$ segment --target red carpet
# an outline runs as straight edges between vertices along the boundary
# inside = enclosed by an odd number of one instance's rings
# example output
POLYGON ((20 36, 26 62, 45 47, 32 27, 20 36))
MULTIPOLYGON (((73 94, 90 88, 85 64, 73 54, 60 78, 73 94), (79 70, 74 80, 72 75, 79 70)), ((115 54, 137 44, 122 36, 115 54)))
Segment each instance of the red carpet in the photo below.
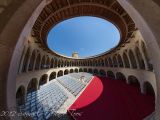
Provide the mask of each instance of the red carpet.
POLYGON ((154 98, 151 96, 141 94, 139 89, 136 86, 128 85, 124 82, 119 80, 109 80, 108 78, 104 78, 94 77, 94 78, 84 91, 80 96, 71 106, 68 110, 68 114, 70 115, 72 119, 81 120, 141 120, 148 115, 154 111, 154 98), (74 112, 73 109, 77 109, 74 112))

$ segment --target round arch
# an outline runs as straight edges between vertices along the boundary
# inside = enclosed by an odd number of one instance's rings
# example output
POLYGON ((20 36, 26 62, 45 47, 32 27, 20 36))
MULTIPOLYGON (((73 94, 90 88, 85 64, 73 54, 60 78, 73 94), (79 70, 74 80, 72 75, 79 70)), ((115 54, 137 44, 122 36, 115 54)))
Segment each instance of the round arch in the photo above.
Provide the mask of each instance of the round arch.
POLYGON ((85 69, 84 67, 84 72, 88 72, 86 67, 85 69))
POLYGON ((59 72, 58 70, 57 77, 63 76, 63 71, 61 69, 59 72))
POLYGON ((140 90, 140 83, 138 79, 136 79, 138 78, 132 75, 131 74, 128 78, 128 83, 131 85, 137 86, 140 90))
POLYGON ((76 67, 75 69, 75 73, 78 73, 78 69, 76 67))
POLYGON ((130 68, 130 65, 128 57, 124 51, 123 56, 123 58, 124 64, 126 68, 130 68))
POLYGON ((49 75, 45 74, 41 76, 39 83, 39 87, 47 83, 48 76, 49 75))
POLYGON ((116 56, 114 54, 113 61, 113 65, 114 67, 118 67, 118 64, 116 56))
POLYGON ((108 60, 110 68, 111 67, 113 67, 113 63, 111 58, 109 56, 108 60))
POLYGON ((100 76, 106 77, 106 73, 105 70, 100 69, 99 72, 100 76))
POLYGON ((83 69, 81 68, 80 67, 79 72, 83 72, 83 69))
POLYGON ((36 58, 36 50, 33 50, 31 57, 29 61, 30 61, 28 69, 28 71, 32 71, 34 68, 34 62, 36 58))
POLYGON ((135 49, 137 60, 138 58, 138 61, 140 69, 145 69, 145 64, 141 53, 140 52, 139 48, 137 46, 135 49))
POLYGON ((94 75, 99 75, 99 73, 98 69, 94 69, 93 71, 94 75))
POLYGON ((89 67, 88 72, 92 74, 93 72, 91 67, 90 69, 89 67))
POLYGON ((38 90, 38 82, 37 78, 32 78, 29 83, 27 87, 27 93, 28 93, 38 90))
POLYGON ((124 67, 123 64, 122 58, 118 53, 117 60, 118 58, 118 63, 119 67, 124 67))
POLYGON ((25 87, 24 86, 20 86, 17 91, 16 94, 16 101, 18 106, 23 105, 25 102, 25 87))
POLYGON ((41 63, 41 69, 45 69, 46 67, 46 59, 45 54, 42 58, 41 63))
POLYGON ((144 56, 146 60, 148 68, 150 71, 153 71, 153 66, 150 62, 149 56, 147 50, 145 43, 142 41, 141 44, 142 50, 144 54, 144 56))
POLYGON ((36 59, 35 68, 35 70, 39 70, 40 68, 41 55, 39 53, 36 59))
POLYGON ((151 85, 152 84, 147 81, 146 80, 143 84, 143 90, 145 94, 153 96, 155 99, 155 92, 153 86, 151 85))
POLYGON ((116 79, 121 80, 126 82, 126 78, 124 74, 120 72, 117 72, 116 75, 116 79))
POLYGON ((70 69, 70 73, 73 73, 75 71, 72 69, 70 69))
POLYGON ((52 72, 50 75, 49 80, 50 81, 56 78, 56 72, 52 72))
POLYGON ((23 61, 22 72, 27 72, 27 66, 29 61, 29 57, 31 50, 31 48, 28 48, 23 61))
POLYGON ((69 74, 69 70, 67 68, 64 72, 64 76, 65 75, 69 74))
POLYGON ((54 67, 54 59, 53 58, 51 59, 50 68, 52 68, 54 67))
POLYGON ((107 71, 107 77, 111 79, 115 79, 115 76, 113 72, 111 71, 107 71))

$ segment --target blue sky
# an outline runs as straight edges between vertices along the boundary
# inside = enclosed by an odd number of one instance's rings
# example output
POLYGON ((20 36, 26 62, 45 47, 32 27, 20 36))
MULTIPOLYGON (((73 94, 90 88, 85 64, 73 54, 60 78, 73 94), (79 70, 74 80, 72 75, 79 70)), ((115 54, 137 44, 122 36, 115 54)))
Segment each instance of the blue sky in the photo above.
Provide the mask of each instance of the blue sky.
POLYGON ((73 51, 74 52, 78 52, 78 53, 81 58, 96 55, 105 52, 109 50, 118 44, 120 39, 120 35, 118 29, 111 23, 103 19, 95 17, 84 16, 82 17, 77 17, 66 20, 58 24, 52 28, 48 35, 47 41, 50 49, 60 54, 71 57, 73 51))

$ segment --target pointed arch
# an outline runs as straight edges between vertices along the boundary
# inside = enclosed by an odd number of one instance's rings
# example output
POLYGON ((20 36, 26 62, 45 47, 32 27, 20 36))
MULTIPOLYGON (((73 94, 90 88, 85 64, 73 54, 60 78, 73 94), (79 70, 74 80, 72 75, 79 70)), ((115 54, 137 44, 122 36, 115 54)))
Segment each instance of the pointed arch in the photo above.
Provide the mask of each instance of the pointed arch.
POLYGON ((124 51, 123 55, 123 59, 125 67, 126 68, 130 68, 130 65, 128 57, 124 51))
POLYGON ((40 66, 41 57, 40 53, 39 53, 36 59, 35 70, 39 70, 40 66))
POLYGON ((49 75, 45 74, 41 76, 39 83, 39 87, 47 83, 48 76, 49 75))
POLYGON ((132 51, 133 50, 129 50, 129 57, 131 62, 132 68, 136 69, 137 67, 137 63, 134 55, 132 51))

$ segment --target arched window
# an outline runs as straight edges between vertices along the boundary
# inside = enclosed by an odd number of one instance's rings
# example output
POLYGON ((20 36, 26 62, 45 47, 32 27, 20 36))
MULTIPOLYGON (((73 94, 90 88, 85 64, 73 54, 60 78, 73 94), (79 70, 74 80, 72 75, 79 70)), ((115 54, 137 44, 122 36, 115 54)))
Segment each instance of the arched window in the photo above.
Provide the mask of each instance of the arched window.
POLYGON ((64 65, 64 61, 62 59, 61 63, 61 67, 65 66, 64 65))
POLYGON ((54 59, 53 58, 51 59, 50 68, 52 68, 54 67, 54 59))
POLYGON ((47 57, 46 66, 47 69, 51 68, 50 67, 50 59, 51 58, 47 57))
POLYGON ((136 48, 135 52, 136 50, 136 55, 139 65, 140 69, 145 69, 145 66, 144 61, 140 52, 139 48, 137 46, 136 48))
POLYGON ((101 66, 104 66, 104 61, 105 60, 101 59, 101 66))
POLYGON ((28 66, 28 71, 32 71, 34 66, 34 62, 36 57, 36 52, 35 49, 32 53, 30 60, 29 67, 28 66))
POLYGON ((61 67, 61 61, 59 59, 58 63, 58 67, 61 67))
POLYGON ((116 56, 114 56, 113 59, 113 63, 114 67, 118 67, 118 64, 116 56))
POLYGON ((113 67, 113 63, 111 58, 108 58, 110 68, 111 67, 113 67))
POLYGON ((67 67, 71 66, 70 65, 68 60, 67 63, 67 67))
POLYGON ((123 63, 122 59, 120 55, 117 56, 118 60, 119 67, 124 67, 123 64, 123 63))
POLYGON ((64 76, 65 75, 69 74, 69 70, 67 68, 64 72, 64 76))
POLYGON ((130 68, 129 60, 126 54, 127 53, 123 53, 123 57, 124 63, 126 68, 130 68))
POLYGON ((95 66, 98 66, 98 63, 96 59, 95 62, 95 66))
POLYGON ((106 72, 104 70, 100 70, 99 72, 100 76, 104 76, 105 77, 106 76, 106 72))
POLYGON ((54 68, 56 68, 58 63, 56 58, 55 61, 54 68))
POLYGON ((148 82, 145 82, 143 87, 144 89, 145 94, 150 95, 154 97, 155 97, 155 94, 153 86, 148 82))
POLYGON ((137 86, 140 90, 140 84, 137 78, 136 77, 131 75, 131 76, 128 77, 128 83, 132 85, 137 86))
POLYGON ((23 63, 22 72, 26 72, 27 71, 27 67, 28 61, 29 60, 30 48, 28 48, 24 58, 23 63))
POLYGON ((105 58, 105 66, 108 67, 109 65, 108 60, 109 59, 105 58))
POLYGON ((87 72, 87 68, 84 68, 84 72, 87 72))
POLYGON ((41 62, 41 69, 45 69, 46 67, 46 62, 45 55, 44 55, 41 62))
POLYGON ((131 64, 133 68, 137 68, 137 65, 135 57, 132 51, 130 49, 129 53, 129 57, 131 62, 131 64))

